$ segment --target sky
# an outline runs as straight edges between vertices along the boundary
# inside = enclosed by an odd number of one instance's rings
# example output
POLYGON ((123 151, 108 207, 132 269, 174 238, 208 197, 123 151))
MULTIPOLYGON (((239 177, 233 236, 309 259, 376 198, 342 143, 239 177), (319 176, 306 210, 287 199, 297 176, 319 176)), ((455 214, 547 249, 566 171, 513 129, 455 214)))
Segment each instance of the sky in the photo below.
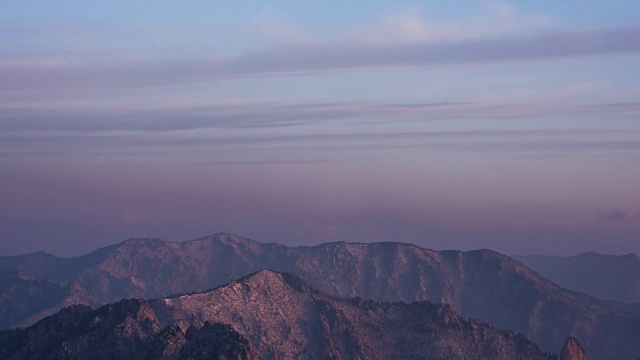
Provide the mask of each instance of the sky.
POLYGON ((74 256, 133 237, 158 237, 170 241, 190 240, 218 232, 233 233, 262 242, 307 246, 330 241, 366 242, 399 240, 438 250, 488 248, 507 254, 575 254, 591 250, 611 254, 640 253, 640 6, 636 0, 503 1, 216 1, 21 1, 4 3, 0 16, 0 257, 43 250, 61 256, 74 256))

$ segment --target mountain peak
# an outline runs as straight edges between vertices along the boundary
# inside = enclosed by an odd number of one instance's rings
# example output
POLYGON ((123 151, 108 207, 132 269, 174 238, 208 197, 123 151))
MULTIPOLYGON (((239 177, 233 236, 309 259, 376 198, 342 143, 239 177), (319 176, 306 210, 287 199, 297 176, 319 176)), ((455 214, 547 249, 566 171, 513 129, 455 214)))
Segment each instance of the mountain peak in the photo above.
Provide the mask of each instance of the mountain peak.
POLYGON ((269 270, 260 270, 236 280, 236 282, 250 283, 263 282, 286 282, 283 278, 281 273, 275 271, 269 270))
POLYGON ((258 242, 243 237, 235 234, 220 232, 222 233, 217 233, 203 237, 192 240, 178 242, 178 244, 185 244, 203 242, 211 242, 218 243, 235 245, 242 244, 259 244, 258 242))
POLYGON ((252 291, 260 290, 269 291, 275 288, 284 289, 289 288, 297 292, 303 293, 313 291, 315 291, 301 279, 295 275, 268 270, 260 270, 239 279, 235 280, 227 285, 233 286, 235 284, 243 284, 252 291))
POLYGON ((121 245, 133 245, 137 246, 142 245, 157 245, 166 243, 161 239, 159 238, 130 238, 121 243, 121 245))
POLYGON ((584 350, 581 346, 576 338, 570 335, 566 340, 564 345, 561 351, 559 356, 559 360, 589 360, 589 358, 584 350))

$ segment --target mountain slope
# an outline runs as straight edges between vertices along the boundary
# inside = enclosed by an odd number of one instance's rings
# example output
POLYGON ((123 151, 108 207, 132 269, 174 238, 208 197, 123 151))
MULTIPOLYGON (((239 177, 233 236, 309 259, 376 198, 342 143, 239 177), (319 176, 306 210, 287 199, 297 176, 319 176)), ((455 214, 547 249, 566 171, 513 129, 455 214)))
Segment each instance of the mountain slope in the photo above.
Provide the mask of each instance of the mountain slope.
POLYGON ((254 360, 258 359, 247 340, 236 331, 226 325, 206 323, 200 328, 190 328, 186 333, 175 327, 161 327, 153 310, 145 300, 133 299, 110 304, 95 310, 83 305, 75 305, 64 309, 52 316, 46 318, 26 329, 14 330, 0 332, 0 358, 5 359, 152 359, 241 359, 254 360))
POLYGON ((11 326, 21 326, 28 325, 41 318, 50 315, 71 304, 93 304, 94 302, 86 292, 74 282, 64 286, 49 279, 39 279, 17 270, 8 270, 0 273, 0 328, 7 328, 11 326))
POLYGON ((575 256, 567 257, 538 255, 520 256, 513 257, 543 276, 566 288, 585 293, 600 299, 626 303, 640 303, 640 258, 635 254, 631 254, 619 256, 613 255, 606 255, 593 252, 587 252, 575 256))
MULTIPOLYGON (((60 281, 74 281, 86 290, 98 304, 134 297, 154 298, 176 293, 202 291, 259 270, 266 269, 295 274, 316 288, 333 295, 391 301, 428 301, 448 303, 464 317, 490 321, 498 327, 523 333, 546 351, 558 350, 570 334, 577 337, 593 359, 632 358, 640 356, 640 323, 602 301, 563 289, 511 258, 488 250, 466 252, 454 251, 433 251, 409 244, 395 243, 331 243, 310 247, 288 247, 276 244, 264 244, 224 233, 183 243, 168 243, 155 239, 132 239, 78 258, 64 259, 52 263, 47 272, 60 281)), ((24 272, 30 268, 24 264, 24 272)))
MULTIPOLYGON (((102 358, 201 358, 205 353, 209 358, 314 359, 398 359, 419 358, 442 359, 557 359, 557 356, 543 353, 522 335, 498 330, 487 324, 464 320, 453 312, 450 306, 425 302, 409 304, 337 299, 314 290, 295 276, 267 271, 262 271, 207 292, 148 301, 140 300, 125 300, 93 311, 84 307, 71 307, 26 329, 0 333, 0 344, 10 344, 0 349, 1 358, 19 355, 59 358, 64 356, 102 358)), ((566 360, 582 360, 573 355, 582 351, 576 341, 566 342, 571 345, 561 350, 566 360)))

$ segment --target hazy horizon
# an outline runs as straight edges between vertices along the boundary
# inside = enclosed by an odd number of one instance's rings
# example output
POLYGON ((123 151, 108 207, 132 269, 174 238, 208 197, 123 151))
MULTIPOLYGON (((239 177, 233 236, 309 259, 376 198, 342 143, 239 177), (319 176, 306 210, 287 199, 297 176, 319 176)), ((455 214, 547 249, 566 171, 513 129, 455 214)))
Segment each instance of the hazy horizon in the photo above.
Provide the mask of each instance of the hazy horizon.
POLYGON ((91 3, 69 0, 44 4, 27 1, 5 4, 0 19, 0 205, 0 257, 43 250, 61 256, 79 255, 133 237, 158 237, 168 241, 189 240, 224 231, 259 241, 303 246, 333 241, 402 241, 438 250, 487 248, 506 254, 574 255, 590 250, 608 254, 640 253, 640 6, 634 2, 567 1, 557 5, 519 1, 466 1, 457 3, 383 2, 186 2, 151 1, 91 3))

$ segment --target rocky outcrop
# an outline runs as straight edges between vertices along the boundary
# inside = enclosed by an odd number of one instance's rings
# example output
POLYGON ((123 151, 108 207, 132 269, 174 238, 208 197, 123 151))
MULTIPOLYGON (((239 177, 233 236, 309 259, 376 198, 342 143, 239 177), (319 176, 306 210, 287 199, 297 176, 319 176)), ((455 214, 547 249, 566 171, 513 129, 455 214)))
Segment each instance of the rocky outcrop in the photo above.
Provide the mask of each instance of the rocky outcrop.
POLYGON ((568 337, 562 349, 558 358, 560 360, 587 360, 589 359, 585 351, 580 345, 575 337, 568 337))

